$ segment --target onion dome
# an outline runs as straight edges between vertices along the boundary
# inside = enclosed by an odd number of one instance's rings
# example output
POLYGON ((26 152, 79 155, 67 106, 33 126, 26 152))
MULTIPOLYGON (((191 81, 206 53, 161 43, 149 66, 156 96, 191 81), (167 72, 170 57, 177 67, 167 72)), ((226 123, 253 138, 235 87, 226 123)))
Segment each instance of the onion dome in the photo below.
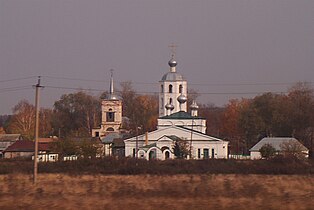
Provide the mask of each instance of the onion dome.
POLYGON ((174 105, 169 103, 168 102, 165 106, 166 109, 169 110, 173 110, 174 109, 174 105))
POLYGON ((174 58, 171 58, 168 63, 170 67, 176 67, 177 63, 174 58))
POLYGON ((193 101, 190 107, 191 110, 196 110, 200 107, 195 103, 197 102, 193 101))
POLYGON ((182 94, 177 98, 177 101, 181 104, 185 103, 187 101, 187 97, 182 94))

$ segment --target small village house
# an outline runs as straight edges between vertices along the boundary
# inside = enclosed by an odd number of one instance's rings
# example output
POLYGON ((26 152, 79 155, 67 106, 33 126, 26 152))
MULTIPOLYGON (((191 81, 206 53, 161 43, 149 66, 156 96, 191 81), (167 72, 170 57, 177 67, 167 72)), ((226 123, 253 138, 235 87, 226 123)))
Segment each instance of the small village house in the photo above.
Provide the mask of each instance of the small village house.
POLYGON ((301 153, 305 156, 303 157, 308 157, 309 153, 309 150, 295 138, 291 137, 265 137, 256 144, 249 150, 251 159, 261 159, 262 157, 260 150, 263 146, 268 144, 272 146, 276 151, 276 154, 281 154, 284 152, 283 150, 286 144, 287 146, 291 145, 298 149, 300 151, 295 151, 301 153))

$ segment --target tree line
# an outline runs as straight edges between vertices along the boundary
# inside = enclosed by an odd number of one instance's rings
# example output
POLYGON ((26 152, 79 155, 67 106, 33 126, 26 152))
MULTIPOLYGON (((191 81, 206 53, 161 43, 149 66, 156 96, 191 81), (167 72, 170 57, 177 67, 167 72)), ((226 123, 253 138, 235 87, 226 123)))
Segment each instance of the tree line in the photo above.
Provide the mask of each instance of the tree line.
MULTIPOLYGON (((308 83, 298 83, 290 88, 286 94, 265 93, 250 99, 245 98, 237 99, 231 99, 224 107, 220 107, 210 104, 200 104, 199 115, 207 119, 207 134, 230 141, 230 152, 233 154, 248 154, 248 150, 261 139, 266 136, 287 137, 293 136, 302 142, 305 146, 311 150, 313 146, 314 120, 314 92, 308 83)), ((40 111, 40 137, 59 136, 63 138, 74 137, 89 137, 91 134, 91 129, 99 126, 101 122, 101 100, 107 96, 108 92, 104 92, 97 97, 82 91, 62 95, 59 100, 55 101, 54 105, 52 109, 42 108, 40 111)), ((158 114, 158 95, 141 95, 136 93, 132 86, 132 82, 124 82, 120 84, 122 89, 117 92, 123 102, 123 123, 122 127, 134 133, 136 127, 141 126, 141 132, 156 130, 158 114)), ((20 133, 27 139, 34 139, 35 111, 35 106, 25 100, 21 100, 13 109, 13 116, 0 116, 0 126, 4 128, 0 132, 13 133, 20 133)), ((191 98, 196 99, 198 95, 197 91, 191 90, 188 97, 190 99, 188 103, 192 102, 191 98)))

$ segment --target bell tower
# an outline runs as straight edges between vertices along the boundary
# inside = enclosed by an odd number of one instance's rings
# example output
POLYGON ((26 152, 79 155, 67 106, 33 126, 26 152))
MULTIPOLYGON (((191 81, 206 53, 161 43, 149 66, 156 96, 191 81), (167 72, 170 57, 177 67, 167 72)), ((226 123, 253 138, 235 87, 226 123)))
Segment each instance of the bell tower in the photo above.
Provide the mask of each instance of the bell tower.
POLYGON ((187 82, 183 77, 182 75, 178 73, 176 69, 177 63, 175 59, 174 58, 174 53, 173 53, 170 60, 168 64, 170 68, 168 73, 164 74, 162 78, 159 82, 160 87, 159 96, 159 117, 165 116, 177 112, 182 111, 186 112, 187 110, 186 98, 187 94, 187 82))
POLYGON ((92 135, 93 137, 98 136, 104 136, 108 133, 113 132, 119 132, 122 122, 122 101, 115 95, 114 91, 113 70, 109 70, 111 71, 110 80, 110 89, 109 94, 106 98, 102 99, 101 106, 101 124, 100 128, 94 129, 93 128, 92 135))

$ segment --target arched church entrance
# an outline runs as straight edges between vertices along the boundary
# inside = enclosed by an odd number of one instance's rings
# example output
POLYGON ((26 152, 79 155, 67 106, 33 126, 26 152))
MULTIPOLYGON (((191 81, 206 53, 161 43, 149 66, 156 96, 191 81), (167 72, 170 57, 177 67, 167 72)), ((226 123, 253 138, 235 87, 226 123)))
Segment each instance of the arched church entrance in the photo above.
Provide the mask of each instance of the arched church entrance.
POLYGON ((170 158, 170 152, 169 151, 165 151, 165 160, 170 158))
POLYGON ((152 149, 149 153, 149 160, 157 159, 156 158, 156 149, 152 149))

